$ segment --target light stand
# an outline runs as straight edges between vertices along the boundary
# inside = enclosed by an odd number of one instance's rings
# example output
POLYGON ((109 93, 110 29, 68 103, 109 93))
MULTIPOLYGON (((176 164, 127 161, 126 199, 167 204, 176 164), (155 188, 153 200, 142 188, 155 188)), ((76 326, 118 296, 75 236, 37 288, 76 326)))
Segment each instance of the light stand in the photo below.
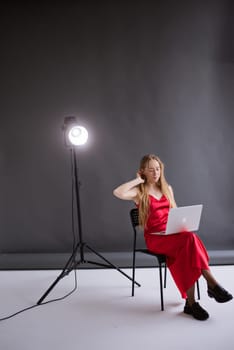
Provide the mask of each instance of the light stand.
MULTIPOLYGON (((72 154, 73 168, 73 172, 75 188, 74 187, 75 192, 75 196, 77 213, 78 226, 79 242, 75 246, 71 255, 64 267, 62 271, 56 279, 42 296, 37 303, 37 305, 41 304, 43 301, 62 278, 69 274, 72 270, 77 268, 78 265, 86 263, 93 264, 99 266, 110 268, 114 268, 127 278, 132 281, 133 279, 124 272, 118 267, 112 263, 99 253, 93 249, 90 245, 83 241, 82 222, 81 214, 80 195, 79 188, 80 190, 80 184, 78 176, 78 170, 77 165, 76 152, 74 146, 71 149, 72 154), (86 248, 104 261, 105 263, 101 263, 88 260, 85 259, 85 254, 84 249, 86 248), (77 262, 76 257, 79 251, 80 258, 77 262)), ((135 282, 139 287, 140 283, 135 282)))

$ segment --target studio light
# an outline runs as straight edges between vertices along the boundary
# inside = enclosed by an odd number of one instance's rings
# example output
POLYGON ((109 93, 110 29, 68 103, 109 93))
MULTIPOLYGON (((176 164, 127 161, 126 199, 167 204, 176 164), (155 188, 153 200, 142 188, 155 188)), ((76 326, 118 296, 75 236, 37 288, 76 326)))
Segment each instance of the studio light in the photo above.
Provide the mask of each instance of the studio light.
POLYGON ((78 125, 75 125, 71 127, 68 132, 68 138, 71 143, 72 144, 76 146, 84 145, 87 142, 88 138, 88 132, 86 128, 82 126, 78 125))
POLYGON ((88 138, 88 133, 87 129, 83 126, 81 126, 76 117, 72 116, 68 116, 64 118, 64 123, 62 127, 62 129, 64 132, 65 142, 68 147, 71 146, 81 146, 85 144, 87 142, 88 138))
MULTIPOLYGON (((64 123, 62 127, 64 134, 66 146, 70 147, 71 156, 72 182, 72 194, 74 201, 72 198, 72 218, 77 220, 77 225, 72 225, 73 227, 77 227, 77 242, 74 246, 72 252, 61 273, 51 285, 36 304, 41 304, 46 297, 60 280, 67 275, 74 269, 76 269, 80 265, 86 263, 101 267, 106 267, 115 269, 130 280, 134 280, 124 272, 117 266, 112 263, 86 243, 83 239, 82 217, 81 212, 80 189, 81 183, 79 179, 78 163, 77 160, 78 146, 84 145, 88 139, 88 133, 85 127, 78 125, 76 117, 69 116, 64 118, 64 123), (85 259, 85 249, 97 256, 100 261, 91 261, 85 259)), ((140 284, 134 281, 136 285, 140 286, 140 284)))

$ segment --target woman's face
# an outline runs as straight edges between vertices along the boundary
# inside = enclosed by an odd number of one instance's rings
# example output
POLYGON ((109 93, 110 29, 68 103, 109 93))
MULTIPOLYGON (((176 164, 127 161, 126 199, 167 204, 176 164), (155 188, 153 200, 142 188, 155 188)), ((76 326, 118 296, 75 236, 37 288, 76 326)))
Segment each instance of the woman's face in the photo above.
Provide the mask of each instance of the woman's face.
POLYGON ((147 182, 152 184, 156 184, 159 180, 161 175, 161 171, 159 162, 157 160, 153 159, 154 160, 150 160, 144 169, 142 173, 144 175, 145 175, 147 182))

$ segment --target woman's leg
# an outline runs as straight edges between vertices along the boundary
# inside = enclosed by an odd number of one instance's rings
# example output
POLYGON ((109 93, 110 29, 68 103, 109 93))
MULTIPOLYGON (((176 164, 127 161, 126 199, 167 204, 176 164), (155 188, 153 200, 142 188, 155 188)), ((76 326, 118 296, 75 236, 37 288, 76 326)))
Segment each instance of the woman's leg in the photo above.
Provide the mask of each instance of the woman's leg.
POLYGON ((195 285, 192 286, 192 287, 188 289, 186 293, 187 293, 187 301, 190 306, 194 303, 195 303, 195 285))
POLYGON ((213 288, 218 284, 217 280, 215 279, 210 270, 202 270, 202 274, 205 279, 206 279, 208 287, 213 288))
MULTIPOLYGON (((205 279, 206 279, 208 288, 212 289, 219 284, 212 274, 210 270, 202 270, 202 274, 205 279)), ((192 286, 192 287, 187 290, 187 298, 188 302, 190 305, 195 302, 195 285, 192 286)))
POLYGON ((167 255, 167 265, 178 288, 181 293, 182 298, 187 298, 187 291, 198 279, 201 275, 201 270, 209 270, 208 262, 209 258, 206 249, 201 241, 194 233, 188 232, 183 232, 173 235, 153 235, 149 234, 145 236, 147 247, 150 251, 167 255))
POLYGON ((233 296, 228 292, 221 286, 219 284, 214 277, 210 271, 211 270, 202 270, 202 274, 204 278, 205 278, 207 282, 208 288, 207 293, 208 291, 208 296, 215 299, 216 301, 220 303, 224 303, 229 301, 233 299, 233 296))
POLYGON ((195 294, 194 296, 195 288, 195 284, 187 290, 187 297, 186 302, 184 308, 184 313, 191 315, 196 319, 201 320, 205 320, 209 318, 209 316, 208 312, 199 305, 200 304, 195 301, 195 294))

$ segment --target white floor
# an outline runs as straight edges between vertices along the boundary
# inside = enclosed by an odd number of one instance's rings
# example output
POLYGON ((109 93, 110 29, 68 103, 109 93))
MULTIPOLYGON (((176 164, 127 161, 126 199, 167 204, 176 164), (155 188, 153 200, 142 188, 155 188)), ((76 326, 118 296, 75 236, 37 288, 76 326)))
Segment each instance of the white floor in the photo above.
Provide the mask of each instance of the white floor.
MULTIPOLYGON (((115 270, 101 270, 78 270, 78 289, 70 296, 64 300, 40 306, 19 314, 12 318, 0 322, 0 346, 2 350, 23 350, 82 349, 86 350, 93 349, 148 349, 168 350, 172 349, 207 350, 215 349, 234 350, 234 329, 233 325, 234 301, 224 304, 219 304, 207 297, 205 281, 200 278, 201 304, 210 314, 210 318, 206 321, 198 321, 189 316, 182 313, 184 303, 174 285, 169 273, 167 287, 164 291, 165 301, 165 312, 160 311, 160 303, 158 279, 158 269, 137 269, 137 280, 143 285, 136 289, 136 297, 131 297, 131 282, 115 270)), ((61 271, 0 271, 1 284, 0 295, 1 308, 0 319, 29 306, 35 305, 61 271)), ((216 277, 224 287, 234 294, 234 266, 214 266, 210 268, 216 277)), ((45 301, 62 296, 69 292, 74 287, 74 271, 62 279, 48 296, 45 301)), ((123 270, 130 274, 130 269, 123 270)))

